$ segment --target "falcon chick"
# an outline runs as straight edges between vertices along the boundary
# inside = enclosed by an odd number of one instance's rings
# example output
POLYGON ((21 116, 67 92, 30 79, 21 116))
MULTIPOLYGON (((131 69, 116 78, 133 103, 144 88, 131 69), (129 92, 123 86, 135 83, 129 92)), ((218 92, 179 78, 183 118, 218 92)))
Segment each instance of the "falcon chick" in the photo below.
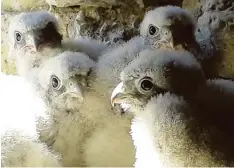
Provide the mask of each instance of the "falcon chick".
MULTIPOLYGON (((121 45, 112 47, 105 51, 98 59, 96 73, 96 78, 93 87, 102 97, 108 99, 116 84, 119 83, 119 75, 122 70, 137 57, 138 54, 143 50, 151 48, 163 47, 162 45, 158 46, 155 46, 156 43, 161 44, 167 44, 169 47, 174 48, 178 45, 186 46, 186 44, 197 44, 194 38, 195 23, 192 17, 185 10, 178 7, 168 6, 166 7, 159 7, 152 11, 147 13, 141 24, 140 31, 141 29, 141 36, 135 37, 129 41, 121 45), (180 38, 179 34, 186 32, 189 37, 185 38, 180 38), (157 17, 162 15, 162 18, 157 17)), ((95 151, 106 151, 104 152, 98 152, 103 154, 98 155, 99 159, 97 159, 91 159, 95 157, 87 157, 92 162, 97 162, 96 160, 100 162, 101 158, 105 158, 105 154, 107 153, 107 149, 111 149, 119 138, 117 134, 110 136, 110 132, 114 132, 113 128, 109 127, 105 127, 105 129, 101 129, 95 133, 94 137, 91 139, 89 141, 90 146, 97 146, 95 151), (106 143, 103 145, 97 145, 102 143, 103 139, 109 139, 108 141, 114 144, 106 143), (109 144, 109 147, 106 146, 109 144)), ((127 123, 131 120, 131 116, 124 115, 126 116, 122 116, 123 120, 127 123)), ((125 149, 128 149, 130 158, 134 152, 131 147, 126 145, 125 149)), ((115 112, 124 110, 124 106, 123 108, 116 106, 114 109, 115 112)), ((88 156, 94 153, 94 149, 87 147, 87 151, 93 151, 86 155, 88 156)), ((129 132, 130 126, 125 125, 124 132, 129 132)), ((129 163, 124 166, 131 166, 133 159, 129 159, 129 163)), ((126 141, 130 139, 130 137, 126 135, 127 136, 123 137, 126 141)), ((122 125, 119 121, 118 125, 122 125)), ((109 126, 111 123, 109 121, 109 126)), ((111 157, 114 158, 115 156, 111 157)))
POLYGON ((198 51, 200 51, 200 48, 196 40, 195 35, 196 25, 196 21, 188 11, 176 6, 172 6, 168 5, 168 6, 159 7, 149 11, 145 14, 144 18, 140 25, 140 33, 143 37, 148 39, 153 47, 158 48, 181 49, 183 49, 193 53, 196 57, 198 51))
POLYGON ((59 31, 59 25, 57 19, 53 15, 48 12, 44 11, 38 11, 32 12, 21 13, 17 15, 12 19, 10 23, 8 32, 9 44, 9 58, 15 60, 17 72, 22 75, 26 74, 28 70, 35 67, 39 67, 42 62, 66 50, 83 52, 89 55, 93 59, 95 60, 107 46, 103 43, 99 43, 98 41, 87 38, 81 38, 73 40, 71 39, 62 41, 62 36, 59 31))
MULTIPOLYGON (((213 84, 213 88, 218 88, 220 89, 212 89, 207 83, 200 65, 190 53, 182 51, 180 52, 164 50, 159 50, 151 51, 147 50, 140 53, 138 58, 132 61, 121 73, 121 81, 117 86, 112 93, 111 99, 112 105, 119 104, 125 108, 125 111, 133 112, 134 116, 131 128, 131 133, 136 149, 136 158, 135 167, 141 167, 196 166, 233 166, 234 147, 233 144, 234 137, 231 131, 233 128, 233 122, 229 119, 232 114, 234 109, 233 105, 234 101, 232 91, 232 100, 224 104, 217 102, 219 105, 219 110, 211 111, 206 104, 209 100, 202 98, 205 90, 207 93, 220 93, 219 96, 224 96, 220 88, 228 89, 228 86, 219 83, 213 84), (226 104, 229 104, 229 108, 225 108, 226 104), (228 103, 232 101, 232 105, 228 103), (224 111, 227 109, 232 111, 224 111)), ((213 95, 209 94, 206 98, 213 95)), ((233 86, 229 85, 229 89, 233 86)), ((231 93, 228 97, 231 98, 231 93)))
POLYGON ((44 11, 39 11, 36 12, 21 13, 15 16, 11 21, 9 25, 8 35, 9 43, 9 58, 15 61, 18 74, 24 75, 31 69, 35 67, 39 67, 42 62, 54 56, 58 52, 61 45, 62 36, 59 32, 58 22, 57 22, 56 18, 49 13, 44 11), (52 49, 57 49, 54 54, 52 49))
MULTIPOLYGON (((186 10, 179 7, 173 6, 165 6, 163 7, 159 7, 146 13, 144 18, 140 26, 140 32, 141 36, 135 37, 129 41, 119 46, 110 48, 104 52, 99 58, 97 65, 97 72, 102 81, 109 81, 106 83, 110 86, 104 88, 104 90, 113 87, 119 79, 119 75, 123 68, 127 66, 136 56, 139 52, 148 48, 154 48, 152 49, 163 48, 167 48, 176 49, 181 45, 183 49, 191 52, 196 55, 193 51, 194 49, 198 51, 199 47, 195 39, 194 33, 196 26, 196 21, 186 10)), ((101 87, 106 84, 102 84, 100 89, 104 87, 101 87)))
POLYGON ((43 143, 38 139, 39 134, 36 130, 36 117, 45 111, 45 107, 43 101, 34 94, 34 90, 28 82, 22 77, 14 75, 10 75, 0 74, 1 81, 0 85, 1 117, 0 127, 1 133, 1 166, 4 167, 59 167, 61 166, 59 154, 51 150, 43 143))
MULTIPOLYGON (((97 64, 95 82, 93 82, 93 89, 100 94, 103 100, 108 99, 116 84, 120 82, 119 76, 120 72, 136 58, 141 51, 151 48, 156 49, 157 47, 161 48, 165 45, 175 49, 180 45, 186 49, 193 53, 193 48, 199 47, 195 39, 194 34, 196 24, 194 20, 188 12, 178 7, 168 6, 166 7, 161 7, 147 13, 141 25, 141 37, 135 37, 126 43, 107 49, 99 58, 97 64), (150 31, 152 34, 152 26, 150 29, 150 25, 157 28, 150 37, 150 31), (186 36, 181 37, 178 35, 186 33, 186 36), (161 44, 155 47, 156 43, 161 44), (163 16, 160 21, 159 16, 163 16), (158 12, 163 14, 158 14, 158 12)), ((114 129, 109 126, 105 126, 104 128, 98 130, 93 134, 93 138, 89 139, 86 146, 86 159, 93 166, 104 166, 100 164, 105 162, 104 156, 110 156, 112 153, 107 150, 113 148, 119 139, 118 134, 111 135, 114 129), (114 143, 107 143, 107 141, 114 143), (96 157, 89 157, 94 156, 96 157)), ((131 120, 131 116, 126 115, 121 118, 127 123, 131 120)), ((128 149, 130 158, 134 152, 130 146, 126 145, 125 149, 128 149)), ((127 105, 120 108, 115 106, 114 112, 118 111, 123 112, 127 105)), ((128 132, 130 126, 125 125, 124 132, 128 132)), ((126 164, 125 162, 125 166, 131 165, 132 159, 126 164)), ((114 125, 109 120, 106 125, 114 125)), ((126 136, 122 138, 128 141, 129 137, 126 136)), ((116 158, 116 153, 111 152, 115 155, 109 158, 116 158)), ((186 56, 190 54, 181 54, 181 56, 186 56)), ((164 56, 163 54, 154 56, 164 56)), ((122 124, 117 122, 117 126, 122 124)), ((120 146, 118 149, 122 149, 120 146)), ((111 166, 117 166, 116 164, 111 166)))
POLYGON ((40 134, 40 140, 50 146, 55 151, 61 153, 62 157, 63 166, 82 166, 81 149, 81 143, 85 137, 86 123, 85 119, 80 112, 81 106, 83 103, 88 86, 88 77, 92 68, 96 64, 86 55, 81 53, 66 51, 44 62, 37 70, 37 75, 32 75, 33 79, 30 80, 36 88, 36 91, 46 104, 46 113, 38 117, 37 129, 40 134))
POLYGON ((93 104, 95 103, 95 108, 93 107, 93 112, 88 114, 96 114, 97 118, 93 117, 93 120, 97 123, 94 131, 89 139, 87 139, 84 149, 85 159, 88 166, 96 167, 97 166, 120 167, 121 166, 130 167, 133 165, 134 161, 135 150, 129 133, 132 116, 130 115, 121 116, 119 115, 114 115, 111 113, 121 110, 120 108, 112 109, 109 101, 109 97, 113 88, 118 81, 119 74, 126 65, 131 62, 140 51, 145 47, 147 48, 147 45, 144 45, 144 40, 140 39, 140 41, 138 37, 132 39, 128 42, 124 44, 119 46, 115 46, 106 50, 106 53, 101 56, 96 64, 96 68, 94 73, 95 77, 92 83, 92 90, 94 90, 93 97, 91 93, 90 95, 94 98, 85 98, 93 104), (99 123, 96 122, 100 119, 99 123))
POLYGON ((214 67, 211 69, 211 63, 214 62, 213 57, 208 56, 204 51, 204 46, 198 42, 195 35, 197 28, 197 22, 193 16, 185 9, 176 6, 172 6, 168 5, 170 6, 165 6, 156 8, 146 13, 144 18, 140 26, 140 33, 148 42, 153 48, 164 48, 176 50, 185 50, 191 52, 202 65, 203 70, 207 77, 211 77, 217 75, 212 72, 214 67))

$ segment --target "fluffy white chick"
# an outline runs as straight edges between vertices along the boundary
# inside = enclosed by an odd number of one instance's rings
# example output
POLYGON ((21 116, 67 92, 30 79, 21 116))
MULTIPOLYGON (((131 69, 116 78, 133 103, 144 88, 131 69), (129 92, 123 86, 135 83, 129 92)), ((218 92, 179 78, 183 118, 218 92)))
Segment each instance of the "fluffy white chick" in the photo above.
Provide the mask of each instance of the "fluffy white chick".
MULTIPOLYGON (((165 46, 155 44, 162 44, 174 48, 178 45, 186 46, 186 44, 194 43, 195 45, 194 36, 195 22, 188 12, 178 7, 168 6, 157 8, 147 13, 144 18, 141 24, 140 31, 142 36, 135 37, 129 41, 119 46, 114 47, 107 50, 100 56, 98 62, 97 61, 96 79, 92 87, 104 98, 108 99, 114 87, 119 81, 119 74, 130 62, 134 60, 140 51, 150 48, 164 47, 165 46), (182 34, 185 30, 189 36, 188 38, 182 38, 177 34, 182 34), (161 20, 158 16, 162 16, 161 20), (155 31, 153 30, 155 27, 155 31)), ((96 131, 92 138, 88 140, 86 150, 87 159, 91 163, 93 163, 93 166, 100 165, 97 163, 105 162, 106 154, 110 153, 108 158, 112 158, 116 157, 112 150, 113 146, 118 146, 115 144, 119 144, 119 136, 117 133, 113 134, 113 132, 116 132, 114 126, 107 126, 104 128, 98 130, 100 131, 96 131), (107 139, 109 143, 104 143, 103 139, 107 139), (94 156, 94 153, 98 157, 87 157, 90 156, 94 156), (99 144, 106 144, 104 145, 97 145, 99 144), (104 151, 106 152, 99 152, 104 151)), ((132 166, 133 160, 132 155, 136 152, 132 150, 131 146, 125 147, 127 144, 122 147, 129 150, 129 162, 124 166, 132 166)), ((130 123, 129 122, 131 119, 131 115, 126 117, 126 115, 121 117, 124 120, 116 123, 121 128, 122 122, 130 123)), ((123 132, 129 132, 131 125, 123 127, 123 132)), ((127 142, 130 137, 126 135, 121 139, 127 142)), ((113 110, 117 111, 121 111, 128 106, 120 108, 118 107, 113 110)), ((111 121, 106 121, 107 125, 113 125, 111 121)), ((112 166, 118 166, 117 164, 112 166)))
MULTIPOLYGON (((129 66, 125 68, 121 74, 121 81, 112 93, 111 100, 113 104, 129 105, 128 111, 133 112, 135 116, 132 125, 132 137, 137 150, 135 167, 157 167, 180 166, 233 166, 233 136, 231 132, 233 130, 232 121, 227 119, 232 115, 234 105, 229 103, 221 104, 219 110, 215 111, 204 106, 208 100, 201 97, 201 92, 206 90, 206 93, 222 93, 218 96, 226 96, 217 89, 216 91, 209 87, 199 64, 192 55, 187 52, 180 52, 162 50, 154 51, 145 51, 140 53, 140 57, 134 60, 129 66), (229 105, 229 109, 232 105, 232 111, 226 111, 225 105, 229 105), (216 118, 219 114, 220 120, 216 118)), ((233 85, 228 84, 228 86, 217 82, 212 88, 222 88, 226 90, 230 89, 233 85)))
POLYGON ((34 91, 30 84, 23 78, 19 76, 11 75, 6 75, 1 73, 0 76, 1 81, 0 84, 0 88, 1 96, 0 94, 1 108, 1 120, 0 124, 1 132, 1 166, 6 167, 61 167, 60 159, 61 159, 59 154, 50 150, 46 145, 39 140, 39 135, 36 129, 36 117, 42 114, 45 110, 45 106, 42 100, 34 94, 34 91))
POLYGON ((210 66, 214 62, 213 57, 208 57, 204 52, 204 48, 203 44, 199 44, 196 38, 195 33, 197 29, 197 21, 188 10, 181 8, 177 6, 173 6, 169 5, 170 6, 165 6, 159 7, 149 11, 145 14, 144 18, 140 25, 140 33, 144 38, 148 40, 150 45, 154 48, 164 48, 176 50, 185 50, 191 52, 197 59, 202 65, 205 74, 210 77, 215 75, 212 69, 215 68, 210 66))
POLYGON ((44 11, 37 11, 35 12, 24 12, 17 15, 10 21, 8 32, 8 36, 9 50, 8 57, 15 62, 18 74, 23 75, 27 74, 29 70, 35 67, 39 67, 42 62, 52 57, 60 51, 62 36, 59 32, 59 28, 58 23, 56 18, 48 12, 44 11))
MULTIPOLYGON (((188 50, 193 53, 194 48, 198 47, 194 37, 194 31, 196 27, 196 23, 189 13, 185 10, 178 7, 166 6, 168 7, 161 7, 151 11, 146 14, 140 28, 142 37, 136 37, 125 43, 119 46, 114 47, 107 50, 105 52, 99 59, 97 63, 96 78, 95 82, 93 84, 93 88, 104 98, 109 99, 110 94, 113 90, 115 85, 119 82, 119 74, 130 62, 134 60, 140 51, 150 48, 155 48, 153 49, 164 47, 168 48, 168 46, 175 49, 181 45, 183 49, 188 50), (149 35, 152 30, 151 24, 156 27, 155 29, 160 32, 153 32, 156 34, 149 35), (178 35, 185 33, 190 34, 188 38, 182 38, 178 35), (161 20, 158 16, 162 16, 163 16, 161 20), (157 43, 162 45, 154 45, 157 43)), ((115 133, 114 128, 107 126, 98 130, 94 133, 92 138, 87 141, 86 150, 86 157, 89 163, 94 166, 101 165, 100 163, 105 162, 104 156, 109 152, 111 156, 112 146, 118 146, 114 144, 118 144, 119 135, 115 133), (113 142, 111 143, 107 143, 103 140, 108 138, 108 142, 113 142), (91 156, 96 156, 97 157, 88 157, 91 156), (98 145, 103 144, 105 145, 98 145), (104 151, 106 152, 99 152, 104 151)), ((131 119, 131 116, 125 116, 121 116, 126 123, 131 119)), ((116 108, 115 111, 122 111, 126 108, 128 108, 127 104, 126 106, 122 106, 122 109, 116 108)), ((106 121, 107 125, 115 125, 110 121, 106 121)), ((129 128, 126 124, 124 132, 128 132, 129 128)), ((132 162, 129 158, 128 166, 132 162)), ((129 153, 134 151, 129 148, 129 153)), ((187 54, 182 54, 182 56, 187 56, 187 54)), ((126 141, 130 137, 126 136, 126 141)), ((117 125, 121 125, 120 121, 117 125)), ((107 157, 109 158, 113 158, 115 157, 107 157)), ((114 155, 116 154, 112 153, 114 155)))
MULTIPOLYGON (((112 110, 109 98, 112 90, 119 79, 118 78, 119 74, 126 65, 131 62, 140 51, 148 47, 141 38, 137 37, 124 44, 107 50, 105 54, 101 56, 99 60, 96 65, 96 69, 94 73, 95 77, 92 83, 92 87, 96 94, 95 98, 91 104, 94 104, 95 101, 102 104, 96 106, 100 107, 99 110, 92 112, 100 115, 95 120, 97 123, 99 117, 99 123, 91 137, 92 138, 87 139, 84 149, 85 149, 84 156, 88 166, 110 166, 110 167, 127 166, 128 167, 133 165, 134 161, 135 150, 129 134, 132 115, 126 116, 113 115, 112 113, 117 110, 122 110, 118 108, 112 110)), ((86 98, 87 100, 91 100, 91 98, 86 98)))
POLYGON ((42 98, 46 105, 46 113, 38 117, 37 129, 40 134, 40 140, 50 146, 55 151, 61 153, 62 157, 62 162, 64 166, 83 166, 81 145, 87 135, 85 135, 86 131, 86 119, 80 111, 88 87, 88 77, 92 67, 96 64, 87 55, 76 52, 66 51, 50 59, 43 63, 37 71, 38 75, 33 77, 32 81, 40 97, 42 98))
POLYGON ((62 36, 59 31, 59 25, 57 19, 50 13, 46 11, 36 11, 34 12, 24 12, 17 15, 12 19, 9 25, 8 35, 9 43, 9 58, 15 60, 17 71, 20 75, 25 75, 30 68, 39 67, 42 62, 66 50, 83 52, 89 55, 94 61, 107 46, 105 44, 89 38, 85 38, 62 40, 62 36))
POLYGON ((141 37, 135 37, 129 41, 119 46, 111 48, 105 51, 99 59, 97 65, 97 78, 101 83, 100 88, 103 92, 103 85, 109 84, 109 86, 104 87, 104 91, 108 88, 113 88, 113 84, 115 85, 118 80, 119 82, 119 75, 123 68, 127 66, 136 56, 139 52, 146 49, 150 47, 154 49, 157 48, 162 48, 164 47, 174 49, 179 45, 180 45, 185 49, 190 51, 190 49, 199 47, 195 40, 194 33, 196 26, 196 22, 194 18, 186 10, 176 6, 165 6, 161 7, 158 7, 153 10, 148 11, 145 15, 143 20, 140 25, 140 33, 141 37), (180 35, 183 34, 183 36, 180 35))
POLYGON ((148 11, 145 15, 143 20, 140 25, 140 36, 135 37, 129 41, 119 46, 114 47, 110 48, 104 52, 99 58, 97 65, 97 79, 100 84, 98 90, 101 90, 101 92, 108 94, 105 90, 112 89, 115 84, 119 81, 119 75, 123 68, 127 66, 135 57, 139 52, 148 48, 152 48, 154 49, 161 48, 165 48, 175 50, 186 50, 190 52, 202 63, 201 53, 199 45, 196 40, 194 32, 196 28, 196 21, 188 11, 179 7, 170 5, 168 6, 158 7, 152 10, 148 11))
POLYGON ((148 11, 145 15, 143 20, 140 25, 140 33, 143 37, 148 39, 152 45, 156 48, 180 49, 186 50, 196 55, 200 52, 200 48, 195 38, 196 22, 195 18, 185 9, 175 6, 168 5, 166 6, 158 7, 152 10, 148 11))

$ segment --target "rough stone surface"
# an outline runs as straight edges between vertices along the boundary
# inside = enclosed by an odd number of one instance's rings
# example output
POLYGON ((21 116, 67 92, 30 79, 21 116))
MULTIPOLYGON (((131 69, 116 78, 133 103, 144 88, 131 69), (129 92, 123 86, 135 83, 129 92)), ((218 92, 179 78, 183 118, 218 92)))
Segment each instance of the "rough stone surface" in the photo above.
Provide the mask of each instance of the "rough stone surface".
POLYGON ((102 7, 106 8, 119 7, 128 7, 132 8, 132 4, 138 4, 138 7, 142 8, 152 6, 169 5, 167 4, 181 6, 182 4, 182 0, 172 0, 174 1, 168 0, 118 0, 29 0, 3 0, 1 1, 2 5, 2 9, 9 11, 29 11, 47 8, 50 6, 63 7, 75 7, 79 6, 92 7, 102 7))
POLYGON ((229 77, 234 77, 234 50, 232 49, 234 46, 233 37, 234 29, 234 2, 225 0, 202 0, 198 6, 196 13, 195 13, 198 18, 198 25, 197 29, 196 36, 203 48, 204 53, 210 58, 212 58, 212 61, 208 60, 207 64, 210 64, 210 69, 216 74, 229 77))
POLYGON ((13 63, 8 62, 6 58, 8 53, 8 46, 7 39, 8 27, 10 19, 16 14, 14 13, 2 12, 1 15, 1 68, 2 72, 7 73, 14 74, 15 72, 15 67, 13 63))
POLYGON ((2 6, 2 10, 7 11, 28 11, 39 10, 44 8, 48 8, 48 4, 46 4, 45 0, 27 0, 29 1, 25 0, 2 0, 1 2, 2 6))
MULTIPOLYGON (((49 9, 48 4, 52 5, 51 12, 56 16, 60 23, 64 38, 75 38, 81 36, 90 36, 96 39, 102 40, 108 43, 121 43, 128 40, 139 33, 138 28, 141 21, 146 11, 158 6, 171 4, 181 6, 182 4, 182 0, 136 0, 132 1, 124 0, 56 0, 39 0, 35 1, 13 0, 2 0, 3 10, 1 15, 2 27, 2 68, 6 72, 11 73, 15 72, 13 66, 5 61, 4 62, 7 51, 7 41, 6 36, 9 19, 13 15, 22 11, 29 11, 41 9, 49 9), (5 12, 7 11, 15 11, 13 12, 5 12)), ((234 4, 233 0, 183 0, 183 7, 189 9, 193 15, 197 18, 198 22, 196 37, 202 47, 205 58, 213 71, 218 74, 229 77, 234 77, 234 34, 233 30, 234 4)))
POLYGON ((102 40, 109 43, 113 43, 127 41, 132 37, 138 34, 138 26, 144 15, 145 10, 133 7, 132 9, 122 8, 115 9, 97 8, 99 9, 93 8, 86 8, 72 12, 68 11, 58 11, 60 10, 55 11, 56 15, 63 20, 66 25, 66 33, 69 38, 76 38, 80 36, 88 36, 97 39, 102 40))
POLYGON ((181 6, 182 4, 182 0, 172 0, 174 1, 168 0, 128 0, 46 0, 46 2, 50 5, 56 6, 59 7, 67 7, 74 6, 99 7, 107 7, 105 8, 112 7, 120 6, 123 7, 132 7, 128 5, 136 3, 142 8, 152 6, 157 6, 170 4, 173 5, 181 6))
POLYGON ((197 18, 198 24, 196 33, 196 37, 199 42, 201 47, 202 47, 205 58, 208 58, 206 63, 211 73, 227 77, 234 77, 234 31, 233 27, 234 21, 234 1, 232 0, 183 0, 183 7, 189 9, 193 15, 197 18))
POLYGON ((53 5, 58 7, 62 7, 79 6, 77 5, 81 6, 85 6, 102 7, 109 7, 118 5, 122 5, 122 1, 116 0, 46 0, 46 1, 49 5, 53 5))

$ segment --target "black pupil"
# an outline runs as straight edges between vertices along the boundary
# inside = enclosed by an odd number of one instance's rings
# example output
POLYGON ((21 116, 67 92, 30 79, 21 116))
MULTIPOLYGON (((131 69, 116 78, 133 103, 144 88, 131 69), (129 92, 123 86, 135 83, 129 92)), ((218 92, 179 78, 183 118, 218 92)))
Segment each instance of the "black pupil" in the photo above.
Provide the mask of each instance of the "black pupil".
POLYGON ((149 30, 150 35, 154 35, 156 33, 156 29, 155 26, 151 26, 150 25, 149 30))
POLYGON ((153 86, 152 82, 148 80, 145 80, 141 82, 141 86, 143 90, 147 91, 151 90, 153 86))
POLYGON ((21 41, 21 35, 18 33, 16 33, 16 39, 17 41, 21 41))
POLYGON ((59 82, 57 78, 52 78, 52 86, 55 88, 57 88, 59 84, 59 82))

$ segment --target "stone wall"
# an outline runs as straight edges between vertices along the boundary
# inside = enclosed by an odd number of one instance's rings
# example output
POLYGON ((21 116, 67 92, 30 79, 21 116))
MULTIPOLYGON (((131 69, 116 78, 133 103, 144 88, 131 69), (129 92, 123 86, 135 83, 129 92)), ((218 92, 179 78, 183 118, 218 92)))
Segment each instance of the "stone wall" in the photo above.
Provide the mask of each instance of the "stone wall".
POLYGON ((234 4, 233 0, 184 0, 185 1, 179 0, 34 0, 30 1, 22 0, 2 0, 2 11, 1 15, 2 27, 2 65, 2 70, 8 73, 14 73, 14 66, 5 60, 7 51, 7 40, 6 36, 8 24, 11 17, 22 11, 49 10, 58 18, 61 26, 62 33, 65 38, 75 38, 79 36, 90 36, 96 39, 102 40, 108 43, 120 43, 129 39, 139 33, 138 31, 138 27, 146 11, 155 7, 168 4, 182 6, 190 10, 198 20, 198 28, 196 34, 198 41, 204 46, 204 50, 207 56, 214 57, 214 64, 209 63, 211 66, 217 68, 220 75, 234 77, 234 33, 233 29, 234 19, 234 4))

